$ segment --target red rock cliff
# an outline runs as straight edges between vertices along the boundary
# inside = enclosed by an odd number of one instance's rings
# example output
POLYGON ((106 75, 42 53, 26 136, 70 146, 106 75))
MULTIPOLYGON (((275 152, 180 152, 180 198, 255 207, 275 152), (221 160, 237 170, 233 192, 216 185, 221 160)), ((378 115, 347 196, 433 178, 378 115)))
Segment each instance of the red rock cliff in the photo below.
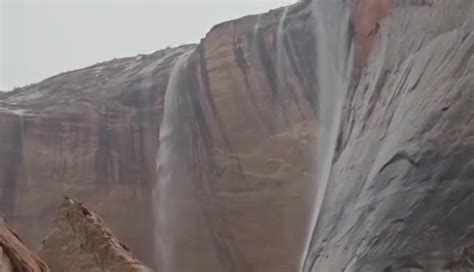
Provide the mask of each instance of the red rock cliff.
MULTIPOLYGON (((175 271, 232 271, 281 272, 296 271, 303 249, 314 199, 313 145, 317 134, 317 88, 314 34, 315 21, 311 16, 310 0, 289 7, 224 23, 213 28, 199 44, 163 50, 153 54, 114 60, 56 76, 0 97, 0 182, 2 191, 0 206, 12 223, 34 245, 44 236, 64 192, 93 206, 117 235, 148 265, 161 265, 156 256, 169 256, 175 271), (156 186, 169 167, 157 171, 156 160, 166 138, 159 138, 163 120, 165 93, 173 90, 181 106, 171 112, 176 119, 171 150, 178 151, 170 174, 180 178, 165 189, 156 186), (169 238, 176 247, 168 252, 162 246, 154 247, 154 228, 162 242, 169 238), (177 80, 171 85, 170 74, 182 55, 185 60, 177 80), (168 200, 159 202, 160 192, 167 192, 168 200)), ((313 232, 311 245, 304 262, 306 271, 401 271, 405 269, 469 269, 472 218, 466 210, 471 205, 473 148, 472 78, 473 6, 470 0, 388 1, 359 0, 354 2, 352 19, 357 40, 356 75, 345 104, 336 154, 320 219, 313 232)))
POLYGON ((190 218, 184 225, 205 219, 206 224, 196 226, 197 233, 183 233, 186 242, 205 240, 214 256, 208 260, 199 257, 192 246, 181 251, 182 272, 201 267, 218 271, 290 271, 297 265, 307 225, 306 220, 311 200, 307 196, 312 178, 312 137, 314 130, 315 79, 314 65, 313 24, 307 4, 301 3, 286 10, 280 9, 258 16, 250 16, 215 26, 199 44, 163 50, 147 55, 109 61, 79 70, 64 73, 9 93, 1 98, 0 129, 0 182, 2 190, 0 206, 12 223, 32 245, 37 245, 44 236, 64 193, 84 201, 100 214, 116 235, 129 244, 132 250, 149 265, 155 265, 158 252, 154 251, 153 231, 157 214, 153 209, 152 190, 157 181, 156 160, 160 144, 158 137, 163 116, 163 102, 171 70, 181 54, 192 50, 184 76, 186 105, 183 109, 183 123, 188 127, 186 154, 182 157, 190 166, 189 182, 199 191, 204 189, 204 181, 212 187, 195 204, 203 210, 205 218, 190 218), (214 235, 203 239, 203 229, 214 235))

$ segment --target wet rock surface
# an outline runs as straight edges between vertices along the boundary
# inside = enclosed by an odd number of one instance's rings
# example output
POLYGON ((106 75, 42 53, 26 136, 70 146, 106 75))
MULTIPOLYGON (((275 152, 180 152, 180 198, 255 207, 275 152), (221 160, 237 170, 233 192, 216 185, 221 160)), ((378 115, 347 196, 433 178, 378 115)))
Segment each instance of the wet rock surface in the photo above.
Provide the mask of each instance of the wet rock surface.
POLYGON ((339 141, 321 215, 313 234, 311 250, 306 260, 306 271, 473 271, 472 230, 474 219, 471 209, 474 191, 472 169, 474 158, 474 16, 473 1, 455 1, 432 1, 428 3, 397 3, 382 22, 374 45, 365 65, 359 82, 347 99, 339 141))
POLYGON ((148 55, 113 60, 75 71, 67 72, 7 94, 0 99, 0 182, 3 193, 0 206, 12 223, 32 245, 37 246, 46 233, 62 195, 67 194, 82 200, 99 213, 110 228, 148 265, 154 265, 160 252, 154 252, 153 230, 157 213, 153 209, 152 189, 158 181, 156 163, 160 143, 158 137, 163 116, 163 102, 171 70, 180 55, 193 49, 185 74, 185 97, 187 105, 182 108, 183 124, 188 129, 185 162, 189 163, 192 177, 189 181, 200 200, 195 206, 202 210, 180 226, 188 226, 194 219, 206 222, 183 234, 184 241, 199 241, 206 234, 203 244, 209 245, 212 258, 201 258, 193 245, 181 250, 182 264, 189 264, 179 272, 195 271, 201 266, 217 271, 294 271, 301 254, 302 241, 306 235, 310 201, 308 197, 312 179, 312 145, 315 129, 314 59, 313 24, 307 4, 301 3, 287 9, 277 9, 264 14, 227 22, 215 26, 199 44, 164 50, 148 55))
POLYGON ((113 60, 82 69, 61 74, 32 85, 4 94, 0 100, 0 208, 12 225, 32 247, 38 247, 52 222, 56 208, 61 203, 64 193, 81 199, 96 210, 114 231, 124 239, 137 254, 150 262, 153 258, 153 246, 149 238, 153 232, 153 218, 150 192, 156 177, 156 154, 158 147, 157 132, 161 121, 162 101, 170 67, 176 58, 191 45, 156 52, 152 54, 113 60))
POLYGON ((101 218, 94 213, 85 206, 76 200, 66 197, 59 209, 55 219, 54 224, 48 235, 42 244, 39 254, 48 264, 52 272, 56 271, 59 272, 67 271, 74 272, 90 272, 94 271, 101 272, 150 272, 151 270, 146 267, 134 257, 127 245, 116 238, 104 224, 101 218))
MULTIPOLYGON (((303 1, 292 6, 219 24, 213 28, 199 44, 166 49, 152 54, 113 60, 62 74, 0 96, 0 208, 29 243, 37 246, 52 222, 54 211, 64 193, 81 199, 99 213, 110 228, 148 265, 160 268, 163 246, 155 247, 154 232, 160 233, 160 206, 152 192, 160 181, 157 157, 162 144, 159 139, 170 75, 180 55, 189 54, 180 79, 179 95, 182 107, 178 114, 180 173, 184 178, 173 183, 170 192, 176 193, 166 208, 175 208, 173 235, 179 236, 175 266, 178 272, 223 271, 288 272, 297 270, 307 232, 316 183, 314 172, 314 145, 318 131, 316 61, 314 34, 316 21, 311 14, 311 1, 303 1)), ((358 0, 353 2, 353 20, 357 47, 353 82, 345 103, 334 163, 320 218, 313 234, 310 250, 305 259, 305 271, 472 271, 472 229, 474 218, 470 212, 473 174, 474 134, 473 111, 473 5, 470 0, 396 0, 392 1, 358 0)))

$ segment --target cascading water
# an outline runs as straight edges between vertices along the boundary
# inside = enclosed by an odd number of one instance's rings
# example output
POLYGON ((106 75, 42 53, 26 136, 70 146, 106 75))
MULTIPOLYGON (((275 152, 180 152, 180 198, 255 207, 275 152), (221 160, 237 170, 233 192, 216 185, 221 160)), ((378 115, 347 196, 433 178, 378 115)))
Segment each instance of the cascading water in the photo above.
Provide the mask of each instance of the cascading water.
POLYGON ((157 265, 165 272, 172 272, 176 249, 176 237, 174 237, 172 230, 174 222, 171 201, 173 186, 172 182, 185 178, 184 174, 186 170, 186 165, 179 166, 179 160, 182 154, 180 137, 182 134, 180 130, 183 125, 180 115, 179 107, 180 103, 180 86, 183 70, 185 69, 190 51, 182 53, 174 65, 170 74, 164 100, 164 109, 163 120, 160 129, 159 138, 160 144, 157 159, 157 167, 158 181, 153 193, 154 205, 155 213, 157 217, 155 221, 155 244, 160 257, 157 265), (175 170, 179 167, 180 171, 175 170))
POLYGON ((174 65, 170 74, 164 101, 164 113, 159 135, 160 143, 157 158, 157 172, 158 180, 153 195, 155 218, 155 242, 157 254, 157 267, 164 272, 191 271, 218 271, 219 261, 211 236, 212 232, 202 199, 202 195, 199 187, 201 183, 193 165, 193 132, 191 127, 196 117, 192 109, 193 105, 194 77, 191 60, 194 50, 183 52, 174 65))
POLYGON ((278 79, 278 90, 277 90, 280 94, 286 86, 286 76, 285 74, 287 66, 287 57, 284 42, 284 38, 285 28, 284 23, 290 6, 284 8, 284 10, 281 16, 277 31, 277 49, 276 47, 277 54, 277 58, 276 63, 278 79))
POLYGON ((317 226, 331 171, 343 104, 349 86, 353 63, 353 41, 350 17, 350 7, 346 0, 313 0, 312 12, 317 25, 316 30, 316 38, 318 93, 318 99, 319 139, 316 158, 317 165, 316 195, 310 227, 301 266, 301 271, 311 271, 312 269, 309 265, 304 263, 309 252, 314 230, 317 226))

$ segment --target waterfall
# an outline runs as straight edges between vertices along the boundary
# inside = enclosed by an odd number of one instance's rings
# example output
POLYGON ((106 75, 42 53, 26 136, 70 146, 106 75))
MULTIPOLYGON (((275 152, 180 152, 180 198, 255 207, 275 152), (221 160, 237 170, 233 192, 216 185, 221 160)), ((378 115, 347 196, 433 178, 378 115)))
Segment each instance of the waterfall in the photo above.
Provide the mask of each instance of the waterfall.
MULTIPOLYGON (((19 116, 20 122, 20 140, 23 147, 23 151, 25 148, 24 149, 25 141, 25 126, 24 113, 22 112, 20 112, 18 116, 19 116)), ((23 170, 25 177, 25 183, 28 184, 29 184, 29 179, 27 163, 25 160, 23 163, 24 170, 23 170)), ((23 157, 23 154, 22 155, 23 157)))
POLYGON ((285 19, 289 9, 289 6, 285 7, 280 19, 277 30, 276 50, 277 56, 276 63, 278 84, 277 91, 282 96, 282 92, 286 86, 286 74, 285 74, 287 66, 287 58, 284 41, 285 27, 284 25, 285 19))
MULTIPOLYGON (((261 19, 262 15, 260 14, 256 17, 256 21, 253 27, 252 36, 253 34, 254 40, 256 40, 260 27, 261 23, 261 19)), ((258 50, 258 44, 256 41, 255 44, 256 50, 258 50)))
POLYGON ((210 216, 202 187, 209 180, 202 180, 196 168, 196 143, 197 137, 195 129, 200 117, 195 114, 196 100, 196 75, 191 57, 197 55, 188 47, 175 63, 170 74, 164 100, 164 113, 159 136, 160 145, 157 156, 157 183, 153 193, 153 204, 155 216, 155 242, 157 253, 157 266, 161 272, 194 271, 219 271, 220 263, 218 247, 215 246, 215 239, 210 216))
POLYGON ((19 116, 20 122, 20 134, 22 142, 23 142, 24 138, 24 117, 21 113, 19 116))
POLYGON ((171 70, 165 94, 163 116, 162 123, 160 127, 159 138, 160 143, 156 162, 158 181, 153 191, 154 210, 156 215, 154 232, 156 249, 159 256, 159 261, 158 266, 165 272, 173 272, 173 262, 176 258, 176 238, 172 230, 175 223, 173 216, 172 198, 173 196, 173 183, 185 178, 186 166, 180 164, 180 159, 183 154, 181 148, 182 141, 180 139, 182 136, 183 118, 180 112, 180 105, 183 101, 181 91, 183 73, 186 67, 191 51, 183 52, 178 59, 171 70))
POLYGON ((309 271, 313 269, 304 263, 309 253, 311 244, 318 222, 331 171, 341 115, 346 94, 349 86, 353 63, 353 41, 350 17, 350 7, 345 0, 314 0, 312 4, 312 11, 317 25, 316 30, 317 62, 318 98, 319 139, 316 155, 317 167, 315 200, 313 208, 313 214, 310 223, 309 235, 307 239, 301 265, 301 270, 309 271))

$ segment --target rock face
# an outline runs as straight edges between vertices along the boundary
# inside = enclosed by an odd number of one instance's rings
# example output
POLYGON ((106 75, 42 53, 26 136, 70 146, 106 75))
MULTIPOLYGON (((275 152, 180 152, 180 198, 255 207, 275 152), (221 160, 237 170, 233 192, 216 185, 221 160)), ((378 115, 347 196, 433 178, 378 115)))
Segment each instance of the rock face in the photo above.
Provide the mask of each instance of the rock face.
POLYGON ((278 272, 297 271, 307 230, 311 204, 313 138, 315 130, 313 58, 314 54, 312 22, 307 3, 277 10, 264 15, 249 17, 215 26, 196 49, 189 51, 176 65, 167 94, 165 109, 164 132, 160 140, 157 200, 156 206, 159 253, 164 271, 271 271, 278 272))
POLYGON ((0 182, 1 186, 0 207, 15 228, 24 236, 26 241, 35 247, 39 245, 52 221, 57 206, 61 203, 64 193, 84 200, 100 213, 117 235, 127 241, 137 254, 151 261, 153 248, 149 238, 153 232, 153 218, 150 191, 156 178, 155 161, 158 147, 157 132, 161 121, 162 101, 170 67, 178 55, 188 47, 183 47, 159 51, 154 54, 114 60, 79 70, 65 73, 9 93, 0 99, 0 182))
POLYGON ((474 217, 471 211, 474 189, 474 171, 474 2, 468 0, 440 1, 396 1, 390 13, 382 22, 375 42, 362 70, 359 80, 347 99, 331 176, 317 225, 314 231, 311 248, 305 264, 306 271, 474 271, 473 238, 474 217))
POLYGON ((5 219, 1 218, 0 221, 0 272, 16 272, 20 271, 31 272, 48 272, 50 271, 43 261, 40 260, 38 256, 27 248, 19 237, 6 223, 5 219))
POLYGON ((39 254, 48 264, 53 272, 60 272, 64 271, 77 272, 90 272, 94 271, 101 272, 151 272, 131 254, 127 245, 115 238, 108 228, 103 225, 103 221, 86 207, 74 199, 66 198, 59 209, 52 229, 42 244, 39 254))

